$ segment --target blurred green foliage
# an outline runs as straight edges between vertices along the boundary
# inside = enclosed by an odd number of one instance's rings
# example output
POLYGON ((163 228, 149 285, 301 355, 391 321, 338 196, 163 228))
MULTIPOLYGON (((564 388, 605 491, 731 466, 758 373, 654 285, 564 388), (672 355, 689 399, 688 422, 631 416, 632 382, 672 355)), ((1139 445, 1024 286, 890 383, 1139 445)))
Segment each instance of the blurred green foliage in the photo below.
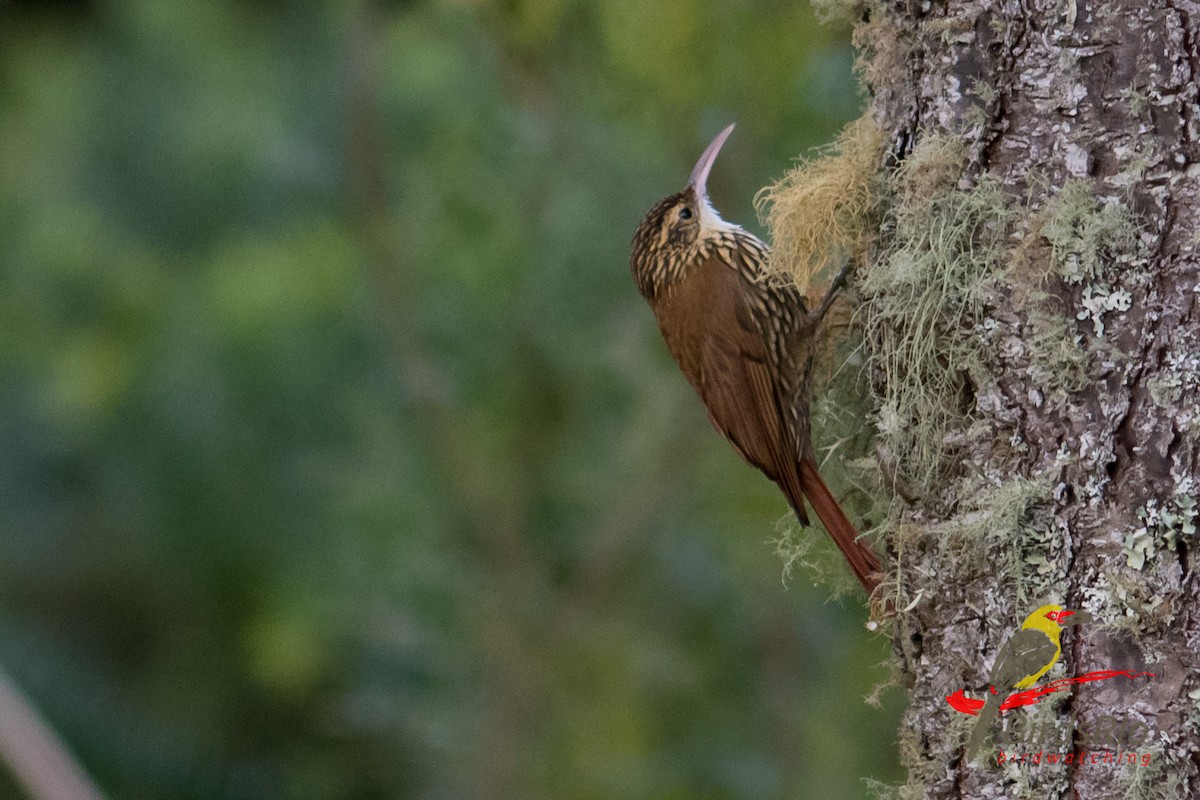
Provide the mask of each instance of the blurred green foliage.
MULTIPOLYGON (((0 1, 0 662, 33 697, 112 798, 825 798, 866 796, 862 777, 895 778, 895 711, 868 708, 861 697, 882 678, 887 643, 864 633, 859 599, 840 607, 805 576, 784 588, 769 539, 786 508, 780 495, 718 439, 668 357, 627 272, 628 237, 650 203, 680 187, 708 137, 731 119, 740 122, 711 183, 726 217, 751 224, 753 191, 858 112, 847 32, 818 26, 806 4, 781 0, 350 2, 0 1)), ((20 796, 6 776, 0 794, 20 796)))

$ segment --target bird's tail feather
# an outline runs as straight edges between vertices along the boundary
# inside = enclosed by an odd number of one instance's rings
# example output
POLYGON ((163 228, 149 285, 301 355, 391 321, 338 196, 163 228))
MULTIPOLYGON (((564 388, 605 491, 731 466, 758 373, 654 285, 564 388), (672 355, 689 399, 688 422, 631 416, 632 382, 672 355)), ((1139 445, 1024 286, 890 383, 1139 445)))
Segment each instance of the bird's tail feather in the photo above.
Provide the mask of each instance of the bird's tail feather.
MULTIPOLYGON (((858 539, 858 532, 824 483, 811 456, 806 456, 800 460, 797 476, 800 490, 822 522, 854 573, 869 594, 875 590, 881 578, 881 570, 879 560, 866 544, 858 539)), ((807 522, 802 498, 793 496, 793 504, 802 522, 807 522)))
POLYGON ((967 751, 967 762, 973 761, 979 753, 982 746, 992 731, 1002 702, 1002 697, 997 693, 993 694, 989 691, 985 704, 980 711, 968 742, 967 751))

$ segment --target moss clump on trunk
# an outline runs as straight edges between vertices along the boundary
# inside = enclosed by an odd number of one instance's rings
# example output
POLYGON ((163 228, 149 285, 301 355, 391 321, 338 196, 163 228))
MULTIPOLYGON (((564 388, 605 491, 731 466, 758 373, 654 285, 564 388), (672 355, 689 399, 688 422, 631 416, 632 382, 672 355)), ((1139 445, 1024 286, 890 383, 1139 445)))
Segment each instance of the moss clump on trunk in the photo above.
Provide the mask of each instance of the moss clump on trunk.
POLYGON ((959 139, 935 137, 924 140, 887 182, 891 201, 885 222, 886 244, 856 285, 863 299, 859 310, 873 382, 878 391, 877 427, 882 447, 893 463, 885 466, 909 492, 937 505, 946 470, 967 443, 950 435, 966 428, 973 409, 971 385, 982 373, 983 309, 989 278, 1000 270, 1007 252, 1010 204, 997 182, 986 176, 970 187, 959 184, 967 155, 959 139))
POLYGON ((772 250, 768 273, 792 282, 805 293, 815 277, 864 253, 877 230, 877 212, 881 195, 880 166, 883 154, 882 137, 868 116, 849 123, 832 146, 820 157, 802 161, 777 182, 761 190, 756 197, 755 206, 771 234, 772 250))

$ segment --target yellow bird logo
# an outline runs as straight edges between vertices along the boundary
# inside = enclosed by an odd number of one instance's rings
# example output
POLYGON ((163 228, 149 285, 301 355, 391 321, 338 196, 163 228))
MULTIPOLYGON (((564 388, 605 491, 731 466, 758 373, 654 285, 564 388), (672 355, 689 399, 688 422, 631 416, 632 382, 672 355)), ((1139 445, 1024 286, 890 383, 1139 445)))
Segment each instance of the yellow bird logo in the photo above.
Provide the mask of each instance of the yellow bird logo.
POLYGON ((971 735, 967 751, 968 759, 973 760, 990 732, 1003 703, 1013 691, 1028 689, 1047 673, 1059 659, 1061 654, 1061 633, 1063 628, 1091 621, 1093 617, 1085 611, 1071 611, 1053 603, 1038 608, 1027 617, 1019 630, 1008 639, 998 654, 989 677, 988 694, 971 735))

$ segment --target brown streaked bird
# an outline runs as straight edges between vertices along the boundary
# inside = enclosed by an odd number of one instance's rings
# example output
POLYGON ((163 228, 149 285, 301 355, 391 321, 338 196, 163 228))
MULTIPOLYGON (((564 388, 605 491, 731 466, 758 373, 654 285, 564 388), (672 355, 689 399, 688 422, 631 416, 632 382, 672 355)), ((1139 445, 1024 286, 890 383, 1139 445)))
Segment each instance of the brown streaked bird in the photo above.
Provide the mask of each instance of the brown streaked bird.
POLYGON ((808 525, 807 499, 869 594, 879 584, 880 565, 819 476, 810 439, 809 401, 815 333, 842 279, 836 279, 819 309, 809 312, 798 289, 763 278, 769 248, 754 235, 720 217, 707 197, 706 181, 718 153, 735 126, 730 125, 714 139, 699 159, 684 190, 658 202, 639 225, 632 242, 631 269, 639 290, 650 304, 671 354, 706 406, 712 423, 746 461, 759 469, 782 489, 801 523, 808 525))

